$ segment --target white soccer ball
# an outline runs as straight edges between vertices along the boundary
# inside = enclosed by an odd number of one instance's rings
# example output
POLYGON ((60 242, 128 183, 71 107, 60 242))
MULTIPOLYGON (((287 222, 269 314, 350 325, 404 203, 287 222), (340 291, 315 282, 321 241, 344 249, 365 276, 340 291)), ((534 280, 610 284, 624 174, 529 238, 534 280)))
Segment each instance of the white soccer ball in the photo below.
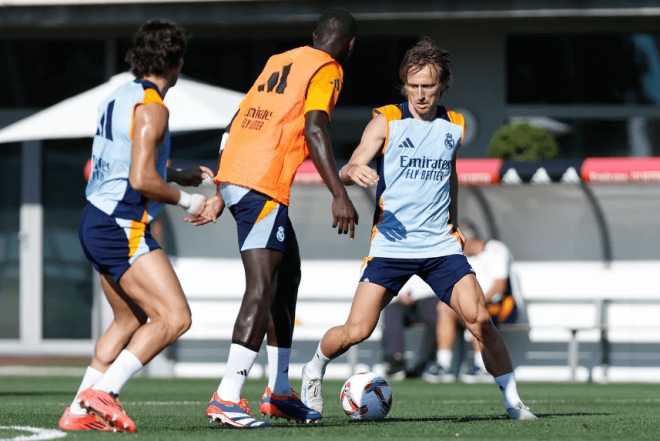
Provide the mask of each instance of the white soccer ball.
POLYGON ((392 404, 392 390, 390 385, 383 377, 371 372, 366 372, 354 375, 347 380, 341 390, 340 398, 343 409, 350 418, 356 420, 371 421, 383 419, 390 411, 392 404))

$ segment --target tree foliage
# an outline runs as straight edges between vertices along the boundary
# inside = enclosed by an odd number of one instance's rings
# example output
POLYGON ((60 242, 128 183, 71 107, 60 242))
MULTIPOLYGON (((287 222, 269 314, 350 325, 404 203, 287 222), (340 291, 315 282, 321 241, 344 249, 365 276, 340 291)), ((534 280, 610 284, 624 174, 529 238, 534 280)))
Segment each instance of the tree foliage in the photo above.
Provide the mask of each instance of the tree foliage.
POLYGON ((541 127, 532 125, 525 121, 517 121, 515 122, 507 123, 496 132, 489 145, 489 156, 503 159, 521 161, 554 159, 559 154, 559 148, 553 138, 548 131, 541 127))

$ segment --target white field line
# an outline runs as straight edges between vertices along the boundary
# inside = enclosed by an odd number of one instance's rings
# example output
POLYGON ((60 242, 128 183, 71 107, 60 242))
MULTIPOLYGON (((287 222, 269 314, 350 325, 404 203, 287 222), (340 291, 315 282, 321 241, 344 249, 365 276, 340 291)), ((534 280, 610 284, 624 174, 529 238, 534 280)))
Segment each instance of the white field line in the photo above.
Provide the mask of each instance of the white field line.
POLYGON ((57 439, 66 437, 68 433, 58 430, 48 429, 25 426, 0 426, 0 430, 13 430, 27 432, 31 432, 33 435, 21 435, 11 438, 6 438, 0 439, 0 441, 40 441, 57 439))
MULTIPOLYGON (((207 404, 207 401, 143 401, 141 402, 123 402, 122 405, 135 406, 164 406, 191 405, 195 406, 207 404)), ((602 404, 612 403, 623 404, 641 404, 660 403, 660 398, 597 398, 592 402, 602 404)), ((501 399, 496 399, 492 400, 434 400, 430 402, 433 404, 442 404, 446 405, 455 404, 483 404, 502 403, 501 399)), ((578 400, 570 399, 542 399, 540 400, 525 400, 525 404, 563 404, 576 403, 578 400)), ((65 407, 71 403, 42 402, 40 405, 65 407)), ((12 402, 11 406, 21 405, 34 406, 34 402, 12 402)))

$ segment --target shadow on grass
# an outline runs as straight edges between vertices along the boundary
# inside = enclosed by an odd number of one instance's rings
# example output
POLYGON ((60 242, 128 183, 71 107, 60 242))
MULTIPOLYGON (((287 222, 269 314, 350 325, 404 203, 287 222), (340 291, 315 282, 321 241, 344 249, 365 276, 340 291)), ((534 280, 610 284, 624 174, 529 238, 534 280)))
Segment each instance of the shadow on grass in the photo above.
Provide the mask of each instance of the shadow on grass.
POLYGON ((23 396, 50 396, 65 395, 69 395, 72 393, 69 391, 48 391, 46 392, 0 392, 0 397, 23 396))
MULTIPOLYGON (((301 423, 297 424, 291 423, 274 425, 270 427, 252 427, 247 430, 274 429, 310 429, 326 427, 345 427, 348 425, 364 425, 375 424, 432 422, 465 423, 479 421, 507 421, 509 417, 502 415, 494 416, 441 417, 429 418, 387 418, 377 421, 361 421, 351 420, 340 423, 335 423, 327 421, 316 423, 303 424, 301 423)), ((244 429, 239 427, 212 425, 208 426, 194 425, 174 428, 170 427, 164 429, 160 427, 147 427, 147 429, 157 432, 161 431, 166 432, 186 432, 204 430, 208 429, 213 430, 223 430, 232 431, 244 429)), ((558 413, 556 414, 536 414, 541 419, 556 417, 587 416, 608 416, 612 413, 558 413)))

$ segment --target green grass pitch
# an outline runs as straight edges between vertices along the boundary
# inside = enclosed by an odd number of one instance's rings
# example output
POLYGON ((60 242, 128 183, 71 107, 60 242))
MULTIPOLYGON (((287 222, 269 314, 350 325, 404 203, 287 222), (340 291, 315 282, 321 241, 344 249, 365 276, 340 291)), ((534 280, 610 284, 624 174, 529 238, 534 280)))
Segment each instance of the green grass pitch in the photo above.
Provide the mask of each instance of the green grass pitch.
MULTIPOLYGON (((501 394, 494 384, 465 385, 461 383, 433 385, 419 380, 392 381, 394 400, 392 410, 385 421, 372 423, 350 422, 341 409, 339 398, 341 381, 324 382, 325 414, 322 424, 300 426, 280 420, 271 420, 275 427, 268 429, 225 429, 209 424, 205 416, 206 405, 217 385, 218 380, 172 379, 154 379, 139 377, 132 380, 122 392, 121 399, 139 429, 135 434, 124 434, 89 432, 70 432, 65 439, 85 440, 98 439, 180 440, 257 439, 279 440, 326 439, 398 439, 547 440, 587 440, 660 439, 660 385, 639 384, 519 383, 519 391, 528 406, 541 418, 537 421, 510 421, 505 418, 501 394)), ((56 429, 59 418, 78 386, 79 379, 72 377, 0 377, 0 426, 25 426, 56 429)), ((259 418, 258 404, 267 380, 248 380, 244 392, 254 414, 259 418)), ((29 433, 0 429, 0 441, 29 433)), ((294 389, 299 390, 300 380, 293 380, 294 389)))

